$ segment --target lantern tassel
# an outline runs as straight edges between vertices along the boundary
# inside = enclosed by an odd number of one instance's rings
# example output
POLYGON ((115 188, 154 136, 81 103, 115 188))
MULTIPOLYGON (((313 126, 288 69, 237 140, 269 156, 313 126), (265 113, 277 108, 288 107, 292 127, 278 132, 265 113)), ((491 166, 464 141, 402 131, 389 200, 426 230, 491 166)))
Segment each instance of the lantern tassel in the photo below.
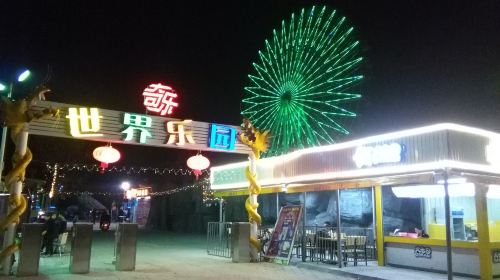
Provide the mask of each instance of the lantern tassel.
POLYGON ((193 169, 193 174, 195 175, 196 179, 197 181, 199 177, 202 173, 202 171, 197 169, 193 169))
POLYGON ((108 163, 102 162, 101 162, 100 166, 101 168, 100 173, 103 174, 104 174, 106 168, 108 168, 108 163))

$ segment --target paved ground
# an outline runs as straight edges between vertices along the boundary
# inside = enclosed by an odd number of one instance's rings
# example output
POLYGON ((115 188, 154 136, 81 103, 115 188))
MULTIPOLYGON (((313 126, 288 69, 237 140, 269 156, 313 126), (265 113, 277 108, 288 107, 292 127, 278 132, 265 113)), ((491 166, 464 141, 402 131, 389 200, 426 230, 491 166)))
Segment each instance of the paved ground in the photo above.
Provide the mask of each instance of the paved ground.
MULTIPOLYGON (((253 280, 278 279, 312 279, 322 280, 331 279, 345 280, 360 279, 384 279, 397 280, 401 279, 434 280, 447 279, 446 275, 387 267, 380 268, 375 265, 350 267, 339 270, 336 266, 329 264, 304 263, 300 262, 289 266, 267 263, 251 263, 241 264, 233 263, 228 259, 206 255, 206 241, 205 236, 146 231, 139 231, 136 272, 116 272, 113 262, 114 242, 114 232, 100 232, 96 225, 93 239, 91 266, 91 273, 83 275, 69 274, 69 255, 46 257, 40 258, 40 275, 36 277, 26 277, 22 278, 8 277, 1 279, 24 279, 28 280, 41 279, 67 279, 71 280, 84 279, 122 280, 141 279, 243 279, 253 280)), ((453 279, 467 279, 457 277, 453 279)))
MULTIPOLYGON (((232 279, 262 280, 267 279, 335 279, 344 280, 357 278, 346 276, 337 276, 330 273, 312 270, 295 266, 288 266, 266 263, 253 263, 241 264, 233 263, 228 259, 208 256, 205 250, 206 239, 202 236, 196 235, 179 235, 157 232, 140 232, 138 244, 136 272, 116 272, 112 263, 113 257, 114 232, 108 232, 104 233, 96 231, 93 242, 91 264, 91 273, 84 275, 74 275, 69 273, 69 255, 62 256, 44 257, 40 259, 40 275, 36 277, 27 277, 21 278, 26 280, 37 279, 104 279, 108 280, 123 279, 127 280, 132 279, 232 279)), ((5 279, 20 279, 14 277, 4 278, 5 279)))

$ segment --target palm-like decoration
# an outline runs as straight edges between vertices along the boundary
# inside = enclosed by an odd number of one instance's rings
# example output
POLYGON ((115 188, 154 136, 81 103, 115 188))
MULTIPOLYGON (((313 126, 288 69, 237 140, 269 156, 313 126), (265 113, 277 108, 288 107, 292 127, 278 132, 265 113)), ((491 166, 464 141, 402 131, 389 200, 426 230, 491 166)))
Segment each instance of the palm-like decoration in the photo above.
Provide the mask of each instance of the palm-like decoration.
POLYGON ((360 94, 351 90, 363 77, 354 73, 363 59, 359 55, 359 42, 353 38, 353 28, 345 24, 345 17, 336 16, 336 11, 328 12, 326 6, 319 10, 315 7, 309 10, 303 10, 297 19, 293 13, 287 25, 284 20, 280 31, 273 30, 273 41, 265 41, 266 48, 259 52, 260 61, 253 64, 255 71, 250 77, 250 85, 245 90, 245 96, 242 102, 242 115, 253 121, 254 125, 264 130, 270 130, 273 135, 273 139, 268 155, 278 155, 297 148, 302 148, 335 142, 338 136, 349 134, 348 129, 341 122, 343 118, 351 118, 357 116, 351 108, 354 102, 360 98, 360 94))

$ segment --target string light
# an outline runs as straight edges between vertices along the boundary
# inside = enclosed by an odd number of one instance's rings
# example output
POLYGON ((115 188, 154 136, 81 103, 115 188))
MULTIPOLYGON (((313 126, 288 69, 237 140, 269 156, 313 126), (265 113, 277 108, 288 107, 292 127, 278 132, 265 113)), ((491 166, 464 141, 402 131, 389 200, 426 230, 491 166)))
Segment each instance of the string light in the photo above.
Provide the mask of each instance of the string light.
POLYGON ((202 184, 203 184, 202 200, 206 205, 210 205, 213 203, 219 202, 221 198, 215 197, 214 192, 210 187, 210 180, 207 176, 207 178, 205 178, 202 184))
MULTIPOLYGON (((122 196, 123 198, 123 192, 97 192, 79 191, 69 192, 71 191, 67 191, 65 192, 60 192, 60 195, 75 196, 85 195, 96 196, 122 196)), ((193 185, 185 186, 177 188, 164 191, 154 192, 149 193, 149 196, 154 196, 156 197, 165 196, 193 189, 200 187, 199 183, 193 185)), ((205 188, 205 186, 202 187, 205 188)))
MULTIPOLYGON (((144 167, 128 167, 124 166, 120 167, 114 166, 112 168, 106 169, 105 168, 104 172, 111 172, 131 174, 143 174, 152 173, 155 175, 179 175, 184 176, 193 174, 193 171, 188 169, 178 168, 166 168, 144 167)), ((56 168, 60 171, 79 171, 94 172, 96 173, 104 171, 99 165, 95 164, 80 164, 76 163, 72 164, 57 164, 57 168, 55 164, 48 163, 45 163, 48 170, 52 172, 56 168)), ((209 174, 209 170, 204 170, 202 173, 209 174)))
POLYGON ((53 168, 53 176, 52 180, 51 187, 49 194, 49 198, 52 198, 54 196, 54 192, 57 180, 58 172, 58 164, 56 163, 53 168))

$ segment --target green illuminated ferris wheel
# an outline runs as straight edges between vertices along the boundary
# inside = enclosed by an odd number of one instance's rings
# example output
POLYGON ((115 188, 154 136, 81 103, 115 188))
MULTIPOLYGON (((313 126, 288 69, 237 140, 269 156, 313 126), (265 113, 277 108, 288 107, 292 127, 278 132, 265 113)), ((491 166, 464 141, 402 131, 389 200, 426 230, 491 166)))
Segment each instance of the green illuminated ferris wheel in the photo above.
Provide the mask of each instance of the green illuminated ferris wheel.
POLYGON ((344 17, 340 17, 335 10, 330 11, 325 7, 320 9, 313 7, 308 10, 303 9, 297 18, 293 13, 289 22, 282 21, 281 30, 273 30, 273 39, 265 41, 265 49, 259 52, 259 62, 253 63, 254 71, 250 76, 250 85, 245 88, 245 95, 242 101, 242 115, 251 120, 256 127, 265 130, 271 130, 272 140, 268 155, 278 155, 296 149, 333 143, 340 137, 350 133, 343 123, 349 118, 356 118, 356 113, 352 110, 353 106, 362 96, 353 88, 364 77, 356 72, 362 60, 359 54, 359 42, 353 37, 353 28, 347 25, 344 17))

